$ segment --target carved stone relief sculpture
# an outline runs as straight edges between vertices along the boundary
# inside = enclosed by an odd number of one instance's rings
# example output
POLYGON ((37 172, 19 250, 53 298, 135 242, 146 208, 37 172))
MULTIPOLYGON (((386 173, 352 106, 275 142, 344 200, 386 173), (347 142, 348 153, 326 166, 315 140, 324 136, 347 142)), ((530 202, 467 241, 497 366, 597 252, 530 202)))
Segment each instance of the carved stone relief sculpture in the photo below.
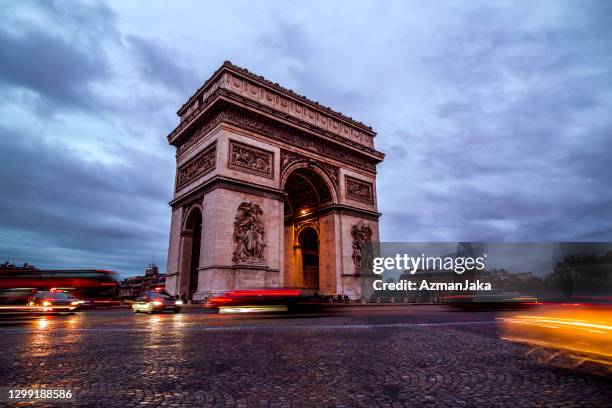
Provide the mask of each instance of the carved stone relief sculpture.
POLYGON ((273 153, 240 143, 234 141, 230 141, 229 163, 229 167, 236 168, 243 171, 249 172, 271 178, 273 178, 273 153))
POLYGON ((251 202, 242 202, 239 206, 235 218, 233 239, 234 243, 232 260, 235 262, 260 262, 264 260, 265 234, 263 218, 263 211, 259 205, 251 202))
POLYGON ((214 144, 207 148, 179 168, 177 172, 177 178, 176 185, 177 191, 197 178, 207 173, 215 168, 216 160, 216 145, 214 144))
POLYGON ((360 221, 351 227, 352 245, 352 258, 354 262, 356 272, 360 273, 370 269, 371 267, 373 259, 372 258, 373 254, 372 249, 372 230, 370 226, 362 221, 360 221))
POLYGON ((345 189, 346 197, 354 200, 363 202, 369 204, 373 204, 373 189, 372 184, 364 181, 359 180, 350 176, 345 176, 345 189))

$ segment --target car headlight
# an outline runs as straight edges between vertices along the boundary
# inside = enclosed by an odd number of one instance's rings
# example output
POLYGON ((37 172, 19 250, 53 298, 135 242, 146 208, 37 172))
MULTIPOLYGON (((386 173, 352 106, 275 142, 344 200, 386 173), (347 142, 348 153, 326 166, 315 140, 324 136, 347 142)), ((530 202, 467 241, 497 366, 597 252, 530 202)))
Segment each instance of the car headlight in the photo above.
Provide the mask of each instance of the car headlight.
POLYGON ((51 304, 52 303, 48 301, 44 301, 43 300, 42 305, 46 307, 46 306, 50 306, 51 304))
POLYGON ((73 301, 72 300, 71 305, 77 305, 81 303, 82 302, 77 301, 73 301))
POLYGON ((163 302, 159 301, 153 301, 152 303, 154 304, 152 305, 159 306, 163 305, 163 302))
POLYGON ((181 300, 177 300, 175 303, 175 305, 183 305, 183 301, 181 300))

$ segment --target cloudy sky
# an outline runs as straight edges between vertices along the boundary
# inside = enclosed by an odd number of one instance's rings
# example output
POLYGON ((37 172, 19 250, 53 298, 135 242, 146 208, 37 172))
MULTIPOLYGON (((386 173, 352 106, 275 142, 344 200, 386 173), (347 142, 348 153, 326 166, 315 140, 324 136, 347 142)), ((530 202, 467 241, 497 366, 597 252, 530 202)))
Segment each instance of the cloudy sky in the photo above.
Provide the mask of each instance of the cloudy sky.
POLYGON ((378 133, 375 145, 388 156, 379 170, 378 191, 383 241, 612 241, 612 2, 602 1, 455 1, 237 2, 187 2, 121 1, 101 3, 2 1, 0 14, 0 260, 35 263, 38 267, 112 268, 126 275, 140 273, 153 256, 165 271, 174 170, 174 148, 167 145, 166 136, 177 124, 176 110, 225 59, 373 126, 378 133))

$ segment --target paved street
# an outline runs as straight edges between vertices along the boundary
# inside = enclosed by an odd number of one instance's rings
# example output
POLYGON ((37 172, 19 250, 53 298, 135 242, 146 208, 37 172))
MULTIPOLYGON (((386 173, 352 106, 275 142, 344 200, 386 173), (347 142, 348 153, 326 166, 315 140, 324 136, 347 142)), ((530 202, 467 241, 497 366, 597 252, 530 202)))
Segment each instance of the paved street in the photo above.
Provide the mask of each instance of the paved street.
MULTIPOLYGON (((603 407, 612 405, 612 382, 609 378, 566 369, 541 362, 526 354, 527 348, 500 340, 493 312, 456 312, 441 306, 341 306, 328 313, 302 316, 211 315, 199 308, 190 308, 177 315, 134 315, 127 309, 88 311, 72 316, 54 316, 21 321, 0 320, 0 386, 21 388, 36 385, 75 390, 77 406, 129 407, 138 406, 269 406, 273 407, 370 406, 524 406, 603 407)), ((52 406, 48 402, 37 406, 52 406)))

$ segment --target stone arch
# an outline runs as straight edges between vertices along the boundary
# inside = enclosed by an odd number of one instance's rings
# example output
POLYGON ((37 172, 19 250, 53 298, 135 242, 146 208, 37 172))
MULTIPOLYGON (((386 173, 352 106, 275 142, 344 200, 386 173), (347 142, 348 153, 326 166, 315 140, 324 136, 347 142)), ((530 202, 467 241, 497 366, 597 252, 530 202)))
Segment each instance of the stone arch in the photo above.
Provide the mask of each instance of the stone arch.
POLYGON ((307 224, 295 233, 297 245, 295 247, 298 253, 299 260, 299 264, 296 271, 299 275, 298 280, 303 288, 312 290, 319 291, 320 287, 319 264, 319 253, 320 249, 319 232, 311 224, 307 224))
POLYGON ((326 171, 317 165, 307 161, 301 161, 290 165, 282 175, 281 184, 285 197, 284 230, 284 273, 283 278, 286 286, 308 289, 318 293, 333 294, 336 289, 336 280, 333 256, 336 252, 335 245, 334 215, 329 212, 338 201, 337 190, 331 178, 326 171))
POLYGON ((203 210, 201 205, 199 204, 195 204, 191 206, 185 211, 185 215, 183 219, 181 231, 183 233, 188 232, 192 232, 192 227, 194 227, 189 225, 192 224, 191 216, 195 215, 194 211, 199 211, 200 215, 204 214, 203 213, 203 210))
POLYGON ((309 219, 294 225, 294 238, 293 245, 299 245, 299 238, 303 231, 308 228, 312 228, 316 232, 317 236, 320 234, 319 223, 317 219, 309 219))
POLYGON ((340 198, 339 186, 334 182, 332 180, 328 173, 315 161, 311 160, 301 160, 293 163, 283 170, 281 174, 280 189, 284 191, 286 186, 287 181, 292 174, 297 170, 302 169, 308 169, 310 170, 324 181, 326 186, 330 193, 332 198, 332 204, 338 204, 340 201, 339 196, 340 198))
POLYGON ((181 230, 181 251, 180 274, 180 281, 179 294, 182 299, 187 300, 191 300, 198 289, 199 273, 199 269, 201 250, 203 214, 201 205, 195 204, 186 211, 181 230))

